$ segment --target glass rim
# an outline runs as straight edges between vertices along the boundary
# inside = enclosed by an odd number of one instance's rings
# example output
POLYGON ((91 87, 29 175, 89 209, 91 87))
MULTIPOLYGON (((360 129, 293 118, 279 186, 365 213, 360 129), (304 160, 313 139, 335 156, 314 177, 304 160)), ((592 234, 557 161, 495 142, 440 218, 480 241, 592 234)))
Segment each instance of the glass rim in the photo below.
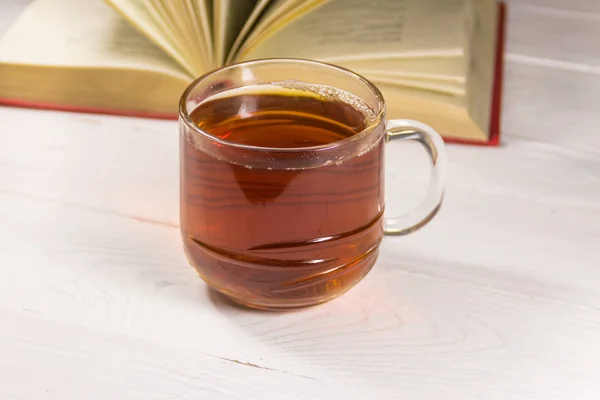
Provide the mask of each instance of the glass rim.
POLYGON ((346 68, 324 62, 299 58, 267 58, 255 60, 245 61, 212 70, 202 75, 189 84, 180 97, 179 106, 179 118, 191 130, 216 144, 234 148, 255 151, 288 153, 308 151, 314 152, 319 151, 333 150, 357 141, 361 140, 376 128, 383 119, 386 110, 385 103, 383 96, 379 89, 371 82, 359 74, 346 68), (199 83, 208 78, 214 75, 228 70, 245 66, 251 67, 263 64, 298 64, 309 65, 315 67, 323 67, 331 69, 355 79, 367 87, 376 97, 378 104, 378 109, 375 118, 364 129, 349 137, 328 144, 313 146, 285 148, 283 147, 272 147, 256 146, 238 143, 219 138, 200 128, 193 121, 187 109, 186 104, 190 94, 199 83))

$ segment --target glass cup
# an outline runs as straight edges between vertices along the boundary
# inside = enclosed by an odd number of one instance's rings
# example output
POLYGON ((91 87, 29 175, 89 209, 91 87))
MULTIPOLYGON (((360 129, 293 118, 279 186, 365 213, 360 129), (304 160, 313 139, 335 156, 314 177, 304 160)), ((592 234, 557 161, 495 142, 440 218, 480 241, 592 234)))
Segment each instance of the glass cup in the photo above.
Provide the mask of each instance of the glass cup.
MULTIPOLYGON (((314 61, 294 59, 266 59, 231 65, 206 74, 192 83, 182 95, 179 110, 181 185, 181 229, 184 248, 189 261, 208 285, 240 304, 261 309, 285 309, 310 306, 336 298, 359 282, 374 265, 383 235, 405 235, 427 224, 436 214, 443 199, 446 170, 446 154, 443 140, 431 127, 416 121, 399 119, 386 121, 384 98, 376 86, 364 78, 346 69, 314 61), (251 96, 246 102, 234 98, 233 93, 253 93, 259 95, 266 86, 289 90, 304 90, 324 99, 333 92, 337 100, 345 101, 365 115, 363 129, 350 136, 327 144, 304 147, 268 147, 245 144, 212 134, 204 122, 216 116, 193 112, 201 105, 216 98, 235 99, 241 118, 261 112, 262 102, 251 96), (420 206, 403 216, 384 216, 384 146, 392 140, 409 140, 418 142, 425 148, 432 164, 428 193, 420 206)), ((293 108, 296 103, 282 102, 281 107, 293 108)), ((268 111, 276 111, 279 103, 275 102, 268 111)))

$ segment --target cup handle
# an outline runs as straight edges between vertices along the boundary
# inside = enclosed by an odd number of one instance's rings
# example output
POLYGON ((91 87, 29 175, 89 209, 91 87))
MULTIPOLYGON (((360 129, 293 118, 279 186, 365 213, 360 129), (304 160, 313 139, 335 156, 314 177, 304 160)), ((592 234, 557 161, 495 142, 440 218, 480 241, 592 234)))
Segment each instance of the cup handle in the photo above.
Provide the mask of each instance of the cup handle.
POLYGON ((384 217, 384 234, 389 235, 404 235, 412 233, 425 225, 437 214, 443 200, 447 175, 447 157, 444 142, 440 135, 433 129, 427 125, 417 121, 409 120, 389 120, 386 126, 386 142, 388 143, 394 140, 413 140, 419 142, 427 151, 432 163, 432 172, 426 197, 419 206, 407 214, 397 217, 384 217))

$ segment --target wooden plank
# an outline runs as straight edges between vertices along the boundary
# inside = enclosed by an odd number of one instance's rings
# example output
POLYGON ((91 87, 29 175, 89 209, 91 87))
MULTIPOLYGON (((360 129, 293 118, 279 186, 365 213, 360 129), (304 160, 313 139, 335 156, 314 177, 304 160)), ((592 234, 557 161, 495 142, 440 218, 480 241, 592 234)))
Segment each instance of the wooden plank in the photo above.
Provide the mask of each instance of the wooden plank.
POLYGON ((547 60, 549 66, 552 66, 551 61, 561 61, 565 63, 600 68, 600 54, 597 50, 597 44, 594 38, 600 38, 600 12, 596 13, 577 11, 569 1, 569 10, 541 7, 534 7, 518 4, 512 4, 509 8, 509 19, 507 51, 510 55, 515 54, 535 59, 547 60))
POLYGON ((595 0, 572 0, 568 1, 562 0, 505 0, 511 7, 521 5, 536 6, 541 9, 547 9, 551 8, 563 11, 570 11, 589 12, 600 13, 600 3, 595 0))
MULTIPOLYGON (((506 87, 507 91, 504 102, 504 120, 505 144, 510 147, 513 142, 511 138, 521 138, 545 144, 548 150, 565 157, 576 165, 580 165, 588 160, 597 160, 599 152, 598 125, 598 113, 600 109, 600 75, 573 70, 513 61, 512 57, 507 57, 506 73, 507 77, 506 87)), ((594 169, 590 168, 587 173, 594 173, 594 169)))
MULTIPOLYGON (((600 326, 599 310, 526 295, 510 293, 428 274, 426 268, 432 258, 422 253, 412 264, 415 270, 406 272, 403 261, 385 257, 363 283, 339 300, 319 307, 288 313, 247 312, 234 308, 206 290, 183 257, 176 229, 43 200, 4 194, 0 198, 0 208, 11 212, 0 215, 1 270, 0 311, 3 321, 0 344, 1 376, 10 376, 9 394, 28 398, 24 382, 36 369, 47 386, 59 373, 63 378, 55 385, 65 393, 73 393, 66 382, 76 378, 79 383, 72 390, 99 387, 100 371, 106 370, 107 394, 131 382, 148 382, 148 389, 169 392, 192 386, 161 381, 167 373, 175 379, 188 369, 191 377, 214 373, 208 385, 216 391, 248 390, 255 377, 246 377, 230 366, 231 374, 220 380, 216 377, 228 374, 216 363, 209 363, 203 355, 253 364, 297 376, 306 376, 329 385, 372 387, 384 398, 455 399, 479 398, 484 392, 487 399, 592 399, 600 388, 600 343, 597 339, 600 326), (129 371, 120 378, 119 371, 129 371)), ((261 398, 266 392, 257 387, 246 398, 261 398)), ((435 267, 450 270, 456 266, 449 259, 435 267)), ((132 386, 125 393, 141 396, 140 388, 132 386)))
POLYGON ((325 399, 370 398, 363 388, 348 386, 340 387, 305 377, 191 351, 162 346, 139 339, 113 334, 101 333, 63 324, 52 323, 30 311, 20 315, 13 315, 0 312, 0 318, 3 322, 0 332, 0 399, 154 399, 158 400, 169 399, 187 400, 196 399, 250 400, 257 399, 325 399))

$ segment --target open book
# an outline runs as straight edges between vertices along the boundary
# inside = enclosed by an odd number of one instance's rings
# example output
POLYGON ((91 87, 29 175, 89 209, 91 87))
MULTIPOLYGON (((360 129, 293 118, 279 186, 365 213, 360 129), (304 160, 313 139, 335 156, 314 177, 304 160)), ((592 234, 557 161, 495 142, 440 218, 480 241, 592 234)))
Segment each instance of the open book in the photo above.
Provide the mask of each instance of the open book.
POLYGON ((259 58, 286 57, 307 58, 333 63, 356 71, 375 83, 382 91, 388 105, 388 118, 412 118, 430 124, 450 140, 495 144, 498 140, 503 33, 503 7, 495 0, 112 0, 34 0, 0 39, 0 102, 5 104, 168 118, 176 116, 179 97, 187 85, 195 78, 221 65, 259 58))

